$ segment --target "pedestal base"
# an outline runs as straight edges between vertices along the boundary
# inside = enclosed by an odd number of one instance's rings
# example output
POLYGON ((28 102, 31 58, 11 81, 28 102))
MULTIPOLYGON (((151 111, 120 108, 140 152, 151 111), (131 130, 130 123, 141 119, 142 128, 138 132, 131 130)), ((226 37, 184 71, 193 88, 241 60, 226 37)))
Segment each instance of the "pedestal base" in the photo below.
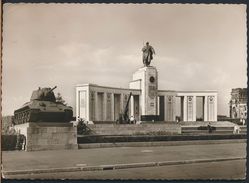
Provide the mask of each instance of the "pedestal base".
POLYGON ((52 123, 54 124, 48 123, 36 123, 24 123, 26 124, 15 125, 15 129, 21 134, 25 136, 26 138, 25 150, 27 151, 48 150, 69 149, 76 149, 78 148, 77 141, 77 128, 72 126, 72 124, 66 123, 52 123))

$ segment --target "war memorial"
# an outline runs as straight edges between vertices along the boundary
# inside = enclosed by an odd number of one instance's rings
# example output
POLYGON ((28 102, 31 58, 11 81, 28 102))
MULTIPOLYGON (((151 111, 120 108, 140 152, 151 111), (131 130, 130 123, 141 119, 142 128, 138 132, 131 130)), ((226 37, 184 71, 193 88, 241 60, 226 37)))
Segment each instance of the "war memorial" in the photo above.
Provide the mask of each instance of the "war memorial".
POLYGON ((201 180, 208 181, 224 180, 248 182, 247 157, 247 116, 246 37, 246 4, 225 4, 135 3, 95 3, 91 4, 79 3, 14 3, 8 2, 3 4, 2 79, 2 91, 1 178, 10 182, 39 179, 43 181, 54 179, 59 181, 76 180, 184 180, 201 180))
MULTIPOLYGON (((24 159, 5 153, 5 156, 18 161, 7 160, 7 172, 5 167, 3 175, 12 178, 20 177, 26 178, 30 176, 47 177, 66 177, 72 173, 84 171, 84 178, 89 179, 88 174, 99 176, 98 172, 106 170, 118 171, 124 169, 139 168, 142 172, 144 167, 149 167, 153 173, 150 177, 157 178, 165 174, 160 172, 171 165, 205 163, 220 161, 237 161, 241 167, 246 157, 241 157, 244 151, 235 152, 231 150, 227 153, 236 157, 220 157, 206 148, 217 146, 219 152, 224 152, 223 146, 228 150, 235 146, 241 148, 246 138, 246 125, 240 130, 241 134, 232 134, 235 124, 227 121, 221 122, 217 121, 217 91, 188 91, 158 90, 159 74, 155 66, 151 66, 154 50, 148 43, 143 49, 143 66, 134 73, 128 88, 120 88, 108 87, 91 84, 80 84, 76 86, 76 119, 73 119, 73 108, 57 101, 53 91, 57 88, 39 88, 33 91, 30 101, 14 111, 14 128, 18 136, 23 135, 22 149, 30 153, 37 153, 40 161, 45 161, 40 165, 36 165, 37 158, 33 155, 21 154, 24 159), (149 153, 155 151, 165 151, 166 148, 168 160, 156 162, 145 162, 143 153, 149 153), (178 146, 188 149, 187 157, 196 154, 196 159, 172 161, 173 152, 177 151, 178 146), (203 120, 198 122, 196 101, 197 97, 201 97, 203 102, 203 120), (108 165, 80 164, 82 160, 86 161, 112 163, 108 165), (179 119, 176 115, 176 104, 177 96, 180 101, 181 115, 179 119), (142 162, 134 163, 126 163, 132 160, 133 156, 142 158, 142 162), (195 145, 204 150, 205 156, 194 148, 195 145), (26 165, 23 161, 28 158, 32 163, 26 165), (107 154, 114 154, 117 160, 107 154), (146 150, 136 151, 141 148, 148 148, 146 150), (208 160, 206 156, 214 158, 208 160), (206 159, 197 159, 204 156, 206 159), (77 162, 76 166, 71 162, 77 162), (65 167, 57 167, 61 164, 65 167), (95 148, 99 149, 96 154, 95 148), (32 169, 26 171, 27 167, 32 169), (230 147, 229 142, 234 146, 230 147), (240 143, 235 145, 235 141, 240 143), (155 172, 158 168, 159 172, 155 172)), ((133 178, 140 177, 130 171, 129 177, 133 178)), ((172 174, 179 178, 177 173, 185 165, 181 165, 179 170, 172 174)), ((165 159, 165 155, 160 154, 161 159, 165 159)), ((119 176, 110 175, 109 177, 114 178, 119 176)), ((77 174, 75 178, 83 176, 77 174)), ((148 178, 145 174, 141 178, 148 178)))
MULTIPOLYGON (((80 133, 77 129, 77 125, 72 125, 73 117, 72 108, 64 105, 56 101, 53 91, 56 87, 52 88, 40 88, 34 91, 29 102, 24 104, 22 108, 15 110, 14 114, 15 128, 19 133, 24 135, 26 139, 25 146, 25 151, 61 149, 73 149, 78 148, 79 144, 98 142, 102 142, 100 136, 107 136, 124 135, 128 136, 147 135, 166 135, 166 136, 182 134, 183 130, 188 126, 207 131, 212 126, 217 126, 217 91, 185 91, 163 90, 158 90, 158 81, 160 77, 156 68, 150 64, 153 58, 154 48, 147 43, 143 48, 143 67, 139 68, 133 75, 128 88, 118 88, 101 86, 93 84, 80 84, 76 86, 76 118, 74 123, 80 122, 84 123, 86 132, 80 133), (203 115, 204 117, 202 121, 198 121, 196 115, 197 108, 196 101, 197 97, 201 98, 203 102, 203 115), (177 119, 176 112, 176 98, 180 99, 180 106, 181 116, 177 119)), ((233 128, 234 124, 227 122, 221 124, 233 128)), ((146 138, 141 141, 148 141, 146 138)), ((82 144, 81 147, 87 147, 82 144)), ((211 128, 216 130, 216 127, 211 128)))

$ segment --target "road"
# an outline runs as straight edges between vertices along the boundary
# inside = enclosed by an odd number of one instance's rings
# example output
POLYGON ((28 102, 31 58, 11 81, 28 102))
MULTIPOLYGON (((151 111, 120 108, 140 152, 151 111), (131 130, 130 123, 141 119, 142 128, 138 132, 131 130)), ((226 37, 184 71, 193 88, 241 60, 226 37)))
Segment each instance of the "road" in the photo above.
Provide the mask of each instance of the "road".
POLYGON ((204 180, 211 179, 241 179, 245 178, 245 160, 235 160, 237 161, 214 162, 206 163, 202 163, 182 165, 177 165, 156 167, 136 168, 117 170, 93 171, 57 173, 47 173, 37 174, 23 175, 7 176, 7 178, 21 179, 25 179, 29 178, 34 179, 87 179, 165 179, 169 180, 176 179, 200 179, 204 180))
MULTIPOLYGON (((246 143, 242 142, 238 143, 217 144, 195 145, 168 146, 154 147, 131 147, 109 148, 84 149, 76 150, 43 151, 31 152, 3 152, 2 158, 4 171, 26 170, 39 169, 54 168, 105 165, 109 165, 127 163, 155 162, 166 161, 192 160, 195 159, 214 159, 219 158, 242 157, 246 157, 246 143)), ((217 179, 244 178, 245 172, 245 160, 235 160, 231 161, 202 163, 179 165, 175 165, 143 168, 137 168, 118 170, 109 170, 92 172, 88 171, 61 173, 51 173, 16 175, 11 175, 5 177, 7 178, 49 178, 90 179, 104 179, 108 178, 118 179, 122 178, 137 179, 141 178, 146 179, 158 179, 156 178, 169 179, 217 179)))

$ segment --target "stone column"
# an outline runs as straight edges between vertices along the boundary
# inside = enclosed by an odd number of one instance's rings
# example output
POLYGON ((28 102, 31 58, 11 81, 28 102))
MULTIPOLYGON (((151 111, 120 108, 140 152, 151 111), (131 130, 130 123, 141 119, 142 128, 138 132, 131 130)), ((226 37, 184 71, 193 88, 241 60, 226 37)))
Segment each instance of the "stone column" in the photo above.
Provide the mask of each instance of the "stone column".
POLYGON ((214 98, 214 121, 217 121, 217 95, 215 95, 214 98))
POLYGON ((115 121, 114 116, 114 93, 111 93, 111 120, 114 121, 115 121))
POLYGON ((103 121, 106 121, 107 113, 107 109, 106 111, 107 105, 107 95, 105 91, 103 94, 103 121))
POLYGON ((80 111, 79 107, 80 109, 79 96, 79 91, 80 90, 76 89, 76 119, 77 121, 79 114, 79 109, 80 111))
POLYGON ((161 114, 160 113, 160 96, 158 96, 157 99, 157 107, 156 112, 157 110, 157 115, 161 114))
POLYGON ((168 102, 167 95, 164 95, 164 120, 167 121, 168 119, 167 110, 168 106, 168 102))
POLYGON ((89 121, 94 121, 95 119, 96 110, 95 109, 95 99, 96 101, 95 94, 96 92, 92 90, 92 91, 89 92, 89 103, 90 101, 89 106, 89 121))
POLYGON ((196 121, 196 96, 193 96, 193 119, 191 120, 196 121))
POLYGON ((98 111, 99 113, 98 108, 98 92, 95 92, 95 115, 94 120, 98 121, 99 120, 98 117, 98 111))
POLYGON ((207 96, 204 96, 204 121, 208 121, 208 109, 207 100, 207 96))
POLYGON ((173 121, 176 121, 176 96, 174 96, 173 99, 173 121))
POLYGON ((166 105, 165 110, 165 120, 168 121, 173 121, 175 120, 174 111, 174 103, 175 101, 174 96, 170 95, 166 96, 165 97, 165 107, 166 105))
POLYGON ((120 98, 120 113, 123 113, 124 111, 123 112, 124 108, 124 95, 125 94, 121 93, 120 98))
POLYGON ((87 120, 88 120, 88 116, 87 111, 88 113, 87 109, 88 107, 87 98, 88 100, 87 95, 87 91, 85 90, 81 90, 79 93, 79 113, 77 117, 80 116, 78 117, 83 118, 87 120))
POLYGON ((91 101, 90 96, 90 92, 89 88, 87 88, 86 93, 86 120, 89 121, 90 119, 90 99, 91 101))
POLYGON ((183 121, 187 121, 187 96, 182 96, 184 97, 183 100, 183 121))
POLYGON ((193 119, 193 97, 191 96, 187 96, 187 121, 192 121, 193 119))
POLYGON ((135 96, 131 95, 130 104, 130 115, 134 117, 134 97, 135 96))
POLYGON ((215 105, 216 99, 215 101, 215 96, 208 96, 208 121, 216 121, 216 120, 215 113, 216 115, 215 109, 215 105))

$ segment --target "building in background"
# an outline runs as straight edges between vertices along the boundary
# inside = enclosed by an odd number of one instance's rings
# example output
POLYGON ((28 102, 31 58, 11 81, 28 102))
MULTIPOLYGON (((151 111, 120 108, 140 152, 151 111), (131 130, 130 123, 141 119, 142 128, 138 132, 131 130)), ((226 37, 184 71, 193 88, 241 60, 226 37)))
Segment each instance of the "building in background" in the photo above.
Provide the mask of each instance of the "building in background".
POLYGON ((236 89, 232 89, 231 94, 231 98, 229 103, 230 113, 230 118, 237 119, 247 119, 247 88, 234 88, 236 89))

